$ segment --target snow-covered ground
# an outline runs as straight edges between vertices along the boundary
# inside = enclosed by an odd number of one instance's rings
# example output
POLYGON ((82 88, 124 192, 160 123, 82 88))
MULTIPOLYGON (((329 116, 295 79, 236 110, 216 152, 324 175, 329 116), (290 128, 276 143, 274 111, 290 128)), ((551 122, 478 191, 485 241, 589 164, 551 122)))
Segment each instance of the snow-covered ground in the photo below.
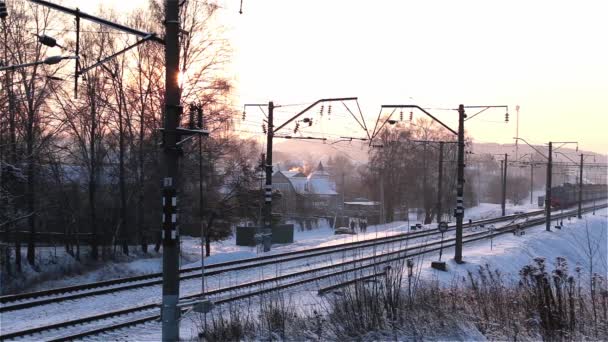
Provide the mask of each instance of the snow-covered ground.
MULTIPOLYGON (((466 275, 467 271, 476 272, 479 267, 488 267, 500 270, 507 281, 517 282, 519 269, 531 263, 535 257, 544 257, 551 270, 554 259, 558 257, 566 258, 572 272, 577 265, 581 265, 583 277, 588 276, 591 265, 595 273, 606 276, 608 269, 608 208, 597 211, 596 215, 587 214, 581 219, 564 220, 563 229, 554 229, 550 232, 545 231, 545 225, 540 225, 527 229, 525 235, 519 236, 504 234, 494 238, 490 248, 490 241, 484 240, 465 245, 463 251, 465 263, 458 265, 452 261, 453 249, 444 250, 444 259, 448 264, 448 272, 438 271, 430 268, 430 263, 438 257, 436 253, 415 258, 416 268, 423 279, 438 280, 446 286, 466 275)), ((160 324, 150 323, 141 326, 104 336, 113 338, 129 340, 158 340, 160 336, 160 324)), ((286 290, 287 297, 291 303, 296 303, 301 308, 312 307, 319 304, 321 300, 316 296, 316 288, 319 284, 286 290)), ((189 313, 181 321, 181 333, 183 339, 195 338, 197 331, 197 316, 189 313)), ((456 332, 459 340, 466 340, 468 336, 474 340, 484 339, 477 330, 461 326, 456 332)), ((384 233, 401 228, 394 226, 385 228, 384 233)))
MULTIPOLYGON (((490 241, 481 241, 465 245, 464 249, 465 265, 456 265, 450 259, 453 255, 453 250, 444 250, 444 260, 448 261, 449 272, 434 271, 430 267, 430 262, 437 259, 437 254, 425 255, 414 259, 421 276, 427 279, 438 279, 443 283, 447 284, 465 274, 467 270, 475 271, 479 267, 488 264, 492 268, 498 268, 508 277, 515 280, 519 269, 530 262, 535 256, 543 256, 550 262, 558 256, 565 257, 571 265, 580 264, 584 269, 590 260, 594 260, 594 271, 606 274, 606 226, 608 210, 603 209, 594 216, 588 213, 583 220, 574 219, 565 223, 563 229, 545 233, 544 226, 529 229, 524 236, 503 235, 494 239, 490 248, 490 241), (591 259, 584 253, 589 241, 594 242, 597 250, 591 259)), ((45 311, 53 321, 69 318, 77 312, 79 317, 131 306, 135 303, 142 304, 158 302, 160 297, 160 288, 148 288, 141 291, 129 291, 124 294, 111 294, 97 297, 91 303, 83 304, 74 303, 75 308, 68 310, 60 304, 45 307, 45 311)), ((312 230, 295 232, 295 243, 286 245, 275 245, 271 253, 275 253, 372 238, 404 232, 408 226, 408 222, 394 222, 389 224, 369 227, 366 234, 350 235, 334 235, 332 229, 328 227, 312 230)), ((213 263, 255 256, 258 252, 256 248, 236 246, 234 238, 221 242, 213 243, 213 256, 206 259, 206 263, 213 263)), ((182 266, 198 266, 200 261, 200 240, 196 238, 182 237, 182 266)), ((160 257, 154 256, 122 263, 123 269, 144 273, 160 272, 160 257)), ((159 327, 154 322, 117 334, 122 338, 140 340, 159 339, 159 327)), ((313 284, 287 291, 292 299, 303 306, 314 306, 318 301, 315 287, 320 284, 313 284)), ((226 286, 241 281, 274 275, 264 271, 257 272, 241 273, 225 278, 221 278, 209 284, 209 288, 226 286)), ((500 205, 485 204, 468 211, 467 219, 479 219, 500 214, 500 205)), ((19 316, 27 316, 26 321, 16 317, 5 316, 23 329, 42 316, 38 309, 15 312, 19 316)), ((182 295, 197 293, 200 289, 200 280, 193 279, 182 283, 182 295)), ((191 336, 196 330, 194 320, 183 319, 182 330, 185 336, 191 336)), ((102 269, 77 277, 78 280, 93 280, 102 269)), ((297 269, 295 265, 277 266, 276 272, 290 272, 297 269)), ((516 208, 510 207, 508 212, 533 210, 527 206, 516 208)), ((62 284, 74 283, 74 279, 61 280, 62 284)), ((121 268, 115 264, 112 269, 121 268)), ((16 331, 21 329, 15 325, 16 331)))
MULTIPOLYGON (((65 253, 62 247, 46 247, 39 249, 39 259, 38 263, 43 272, 39 273, 32 269, 24 262, 25 279, 30 277, 30 281, 24 281, 21 290, 28 292, 87 283, 115 278, 162 272, 162 254, 155 253, 151 247, 149 254, 141 254, 137 246, 132 246, 132 257, 122 257, 116 261, 111 261, 101 264, 84 266, 65 253), (69 272, 69 277, 57 277, 61 272, 69 272)), ((311 230, 303 230, 295 229, 294 234, 294 243, 283 245, 274 245, 271 254, 356 241, 406 232, 409 226, 419 222, 413 220, 409 222, 398 221, 382 225, 369 226, 366 234, 360 233, 356 235, 334 235, 334 231, 327 224, 311 230)), ((253 257, 261 253, 256 247, 237 246, 235 235, 223 241, 213 242, 211 246, 212 253, 211 257, 205 258, 205 263, 209 264, 253 257)), ((199 266, 201 253, 200 238, 181 236, 181 267, 199 266)), ((484 219, 501 216, 501 204, 481 203, 477 206, 465 209, 465 221, 484 219)), ((507 215, 520 211, 526 212, 540 209, 534 204, 525 203, 516 207, 509 203, 506 208, 507 215)), ((86 246, 82 253, 85 258, 86 246)), ((436 223, 427 226, 435 227, 436 223)))
MULTIPOLYGON (((463 246, 464 264, 458 265, 450 258, 444 259, 448 264, 448 272, 438 271, 424 266, 421 273, 423 277, 437 279, 446 284, 463 275, 468 271, 476 272, 479 268, 488 266, 492 269, 499 269, 507 279, 518 280, 518 272, 524 266, 530 264, 535 257, 544 257, 548 265, 552 265, 557 257, 563 257, 567 260, 572 272, 577 265, 582 266, 582 273, 587 273, 591 270, 605 277, 608 273, 608 242, 607 238, 608 226, 608 209, 601 209, 595 215, 589 214, 584 215, 582 219, 575 218, 563 220, 563 229, 556 229, 553 224, 552 231, 547 232, 544 225, 526 230, 526 234, 522 236, 516 236, 512 234, 505 234, 490 241, 482 241, 463 246)), ((425 265, 437 259, 438 255, 424 255, 425 265)), ((454 250, 450 249, 446 255, 452 256, 454 250)))

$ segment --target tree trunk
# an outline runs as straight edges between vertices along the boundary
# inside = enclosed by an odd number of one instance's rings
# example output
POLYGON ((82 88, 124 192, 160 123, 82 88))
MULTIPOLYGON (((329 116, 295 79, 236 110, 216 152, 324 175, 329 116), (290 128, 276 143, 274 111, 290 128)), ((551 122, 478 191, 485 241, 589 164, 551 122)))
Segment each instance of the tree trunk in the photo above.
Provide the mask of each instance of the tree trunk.
MULTIPOLYGON (((91 85, 89 97, 91 100, 91 120, 89 148, 90 150, 90 167, 89 188, 90 220, 92 237, 91 235, 91 257, 94 261, 98 259, 98 251, 96 207, 96 181, 97 175, 95 146, 96 130, 96 110, 95 87, 91 85)), ((102 248, 102 254, 104 249, 102 248)))
POLYGON ((144 137, 144 124, 143 111, 140 117, 138 159, 139 164, 138 171, 138 197, 137 210, 138 214, 137 216, 138 220, 137 224, 137 228, 139 240, 141 247, 143 253, 147 253, 148 247, 144 230, 144 161, 143 143, 144 137))
POLYGON ((129 254, 128 246, 129 230, 127 219, 127 211, 125 178, 124 157, 125 153, 124 138, 125 134, 123 124, 123 107, 122 84, 119 84, 120 90, 119 89, 120 95, 118 110, 119 126, 119 178, 120 200, 121 204, 120 211, 122 252, 127 255, 129 254))
POLYGON ((34 128, 35 114, 31 107, 28 111, 28 117, 26 138, 27 168, 27 182, 26 199, 28 212, 32 214, 28 218, 29 233, 28 237, 27 254, 27 258, 30 265, 35 266, 35 249, 36 227, 35 200, 35 192, 36 170, 35 165, 36 161, 34 155, 34 144, 35 136, 34 128))

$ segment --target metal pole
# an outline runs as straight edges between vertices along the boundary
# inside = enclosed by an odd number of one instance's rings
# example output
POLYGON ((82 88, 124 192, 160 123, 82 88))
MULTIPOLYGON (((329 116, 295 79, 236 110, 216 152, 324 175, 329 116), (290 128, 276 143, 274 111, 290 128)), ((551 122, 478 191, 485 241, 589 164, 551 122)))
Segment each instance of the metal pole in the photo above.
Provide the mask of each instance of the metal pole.
POLYGON ((204 250, 206 237, 205 235, 204 222, 204 213, 203 190, 203 163, 202 140, 203 138, 201 134, 198 139, 199 155, 199 213, 201 232, 201 290, 201 296, 204 300, 205 296, 205 285, 204 272, 205 264, 204 262, 205 254, 204 250))
POLYGON ((383 171, 384 170, 380 171, 380 188, 381 208, 381 224, 385 224, 386 222, 386 210, 385 205, 384 190, 383 171))
MULTIPOLYGON (((341 215, 340 222, 343 222, 345 203, 344 205, 345 199, 345 174, 346 173, 342 172, 342 178, 341 176, 342 184, 342 202, 341 215)), ((336 224, 336 223, 334 220, 334 228, 336 224)))
POLYGON ((459 115, 458 136, 458 150, 457 191, 456 208, 454 214, 456 218, 456 231, 455 254, 454 260, 458 263, 462 263, 463 225, 464 207, 463 203, 464 183, 464 150, 465 146, 464 137, 464 120, 466 116, 464 109, 464 105, 460 104, 458 110, 459 115))
POLYGON ((162 166, 164 170, 163 187, 163 227, 162 234, 163 256, 163 283, 161 316, 162 322, 162 341, 179 341, 179 310, 177 306, 179 298, 179 235, 177 224, 177 198, 179 157, 180 153, 179 148, 176 144, 179 138, 176 130, 179 124, 179 118, 182 111, 180 104, 180 92, 178 84, 179 64, 179 13, 178 0, 165 0, 165 25, 166 29, 165 46, 166 80, 165 99, 166 104, 164 121, 162 166))
POLYGON ((583 170, 584 154, 580 154, 580 165, 579 182, 578 211, 578 218, 581 219, 582 217, 582 213, 583 183, 583 170))
POLYGON ((502 194, 502 203, 501 207, 502 211, 502 216, 506 216, 506 194, 507 176, 507 172, 508 156, 506 153, 504 157, 505 158, 503 164, 504 165, 503 170, 502 194))
POLYGON ((271 250, 272 219, 272 152, 274 131, 273 118, 274 104, 271 100, 268 105, 268 119, 267 140, 266 163, 265 171, 266 171, 265 193, 264 214, 263 248, 265 253, 271 250))
POLYGON ((531 162, 530 167, 531 168, 530 171, 530 204, 533 204, 533 175, 534 163, 531 162))
POLYGON ((551 187, 552 179, 551 181, 552 173, 552 142, 549 142, 548 161, 547 165, 546 188, 545 202, 546 222, 546 231, 551 231, 551 187))
POLYGON ((437 188, 438 186, 437 199, 437 221, 438 225, 441 221, 442 203, 442 189, 443 167, 443 154, 444 142, 439 142, 439 153, 438 176, 438 183, 437 188))
MULTIPOLYGON (((520 106, 518 105, 516 105, 516 137, 519 138, 519 112, 520 106)), ((519 159, 518 154, 518 140, 520 139, 516 139, 515 142, 515 160, 517 160, 519 159)))

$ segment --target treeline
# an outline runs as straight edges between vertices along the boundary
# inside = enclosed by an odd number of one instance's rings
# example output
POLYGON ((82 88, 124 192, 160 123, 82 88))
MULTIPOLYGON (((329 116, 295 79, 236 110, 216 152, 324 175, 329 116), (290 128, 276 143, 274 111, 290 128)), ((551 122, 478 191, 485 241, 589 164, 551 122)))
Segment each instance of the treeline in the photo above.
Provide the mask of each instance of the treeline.
MULTIPOLYGON (((74 61, 65 61, 58 64, 15 68, 0 75, 2 94, 0 101, 0 230, 3 243, 3 268, 10 273, 21 270, 23 248, 28 263, 35 267, 39 232, 61 232, 66 251, 76 258, 107 259, 119 253, 129 254, 129 246, 137 244, 145 254, 151 243, 158 251, 157 235, 160 231, 161 207, 159 182, 161 175, 160 154, 165 74, 163 45, 148 41, 77 77, 75 89, 74 61)), ((252 195, 245 190, 255 178, 256 156, 255 143, 231 135, 233 113, 231 101, 233 86, 225 67, 230 61, 230 48, 216 19, 219 7, 204 1, 186 1, 181 8, 182 28, 180 61, 184 126, 191 125, 189 111, 203 110, 204 126, 212 134, 200 142, 196 138, 184 144, 182 163, 183 176, 180 219, 181 229, 200 231, 201 222, 207 222, 209 238, 221 237, 225 230, 213 231, 213 221, 219 222, 226 216, 218 214, 218 205, 233 210, 245 210, 234 202, 237 197, 252 195), (203 211, 199 201, 200 184, 206 201, 203 211)), ((50 55, 74 55, 76 33, 72 17, 28 2, 9 0, 7 4, 9 15, 3 20, 2 57, 4 65, 16 65, 42 60, 50 55), (54 36, 62 48, 42 45, 37 36, 54 36)), ((86 68, 136 42, 136 38, 119 31, 81 20, 79 68, 86 68)), ((125 15, 109 12, 97 13, 102 17, 163 36, 163 2, 151 0, 148 7, 125 15)))

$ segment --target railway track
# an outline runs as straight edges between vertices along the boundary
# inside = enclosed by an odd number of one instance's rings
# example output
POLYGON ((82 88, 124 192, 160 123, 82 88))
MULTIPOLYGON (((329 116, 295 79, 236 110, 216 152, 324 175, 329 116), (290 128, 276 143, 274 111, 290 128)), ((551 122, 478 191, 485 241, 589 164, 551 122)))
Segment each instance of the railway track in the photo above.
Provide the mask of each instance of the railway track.
MULTIPOLYGON (((329 265, 322 266, 307 270, 295 272, 275 277, 212 290, 206 293, 217 305, 257 296, 267 293, 348 274, 372 269, 407 258, 440 250, 440 240, 416 245, 399 250, 329 265), (244 290, 254 288, 251 292, 244 290)), ((160 318, 158 304, 150 304, 116 311, 11 333, 0 336, 0 340, 16 339, 30 337, 36 338, 36 334, 53 331, 59 334, 44 340, 55 341, 63 341, 79 339, 89 336, 157 320, 160 318), (114 322, 104 325, 99 322, 117 320, 120 316, 119 322, 114 322), (72 330, 67 334, 61 334, 61 330, 67 328, 72 330), (79 329, 69 328, 79 326, 79 329)), ((469 243, 511 232, 515 229, 516 224, 508 224, 491 232, 484 231, 471 233, 464 236, 463 243, 469 243)), ((544 218, 536 218, 517 224, 523 229, 544 223, 544 218)), ((453 237, 443 241, 443 248, 449 248, 455 245, 453 237)), ((564 218, 573 214, 574 210, 554 215, 555 219, 564 218)), ((201 295, 196 294, 182 297, 182 299, 193 299, 201 295)), ((604 204, 595 208, 603 208, 608 206, 604 204)), ((586 213, 594 208, 585 208, 586 213)))
MULTIPOLYGON (((162 273, 153 273, 153 274, 110 280, 22 294, 0 296, 0 313, 28 308, 47 304, 128 290, 132 289, 158 285, 162 284, 162 273)), ((205 269, 205 276, 210 277, 229 272, 238 271, 332 254, 379 246, 391 243, 432 236, 440 233, 436 228, 422 231, 411 232, 371 239, 289 252, 274 254, 207 265, 205 269)), ((488 224, 535 216, 543 213, 542 209, 523 214, 510 215, 502 217, 474 221, 472 225, 488 224)), ((180 270, 180 280, 200 278, 200 266, 180 270)), ((455 231, 455 226, 451 225, 448 231, 455 231)), ((469 223, 465 223, 465 227, 470 227, 469 223)))

